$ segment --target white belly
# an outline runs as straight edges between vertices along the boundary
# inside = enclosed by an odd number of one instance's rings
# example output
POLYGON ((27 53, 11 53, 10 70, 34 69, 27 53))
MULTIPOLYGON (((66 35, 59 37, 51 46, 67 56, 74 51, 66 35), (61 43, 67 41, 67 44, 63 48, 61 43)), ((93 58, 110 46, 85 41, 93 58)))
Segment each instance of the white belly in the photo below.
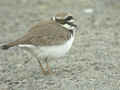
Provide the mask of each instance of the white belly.
POLYGON ((74 36, 72 37, 65 43, 61 45, 51 46, 50 46, 42 47, 44 46, 40 47, 42 46, 37 46, 37 47, 32 45, 28 45, 24 44, 25 45, 21 44, 23 45, 17 45, 20 47, 28 50, 28 49, 33 53, 37 54, 37 56, 43 56, 54 57, 58 57, 63 56, 68 52, 71 47, 74 40, 74 36))
POLYGON ((42 54, 46 56, 58 57, 63 56, 68 52, 72 45, 74 38, 75 37, 71 37, 71 39, 67 41, 67 42, 62 45, 54 46, 52 46, 48 47, 50 46, 46 47, 40 47, 41 50, 39 51, 43 51, 42 54))

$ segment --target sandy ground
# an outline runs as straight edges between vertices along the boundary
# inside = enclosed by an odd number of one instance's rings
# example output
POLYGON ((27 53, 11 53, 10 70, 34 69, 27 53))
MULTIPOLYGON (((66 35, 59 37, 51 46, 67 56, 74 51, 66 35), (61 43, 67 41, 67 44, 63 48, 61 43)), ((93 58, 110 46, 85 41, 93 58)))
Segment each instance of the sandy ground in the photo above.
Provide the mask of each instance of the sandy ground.
POLYGON ((32 56, 18 48, 12 48, 6 51, 0 50, 0 90, 120 90, 120 0, 0 0, 0 44, 2 44, 15 40, 20 37, 26 32, 28 31, 30 27, 34 24, 39 23, 40 20, 44 19, 48 19, 52 16, 61 11, 71 12, 76 18, 79 27, 79 31, 77 32, 75 41, 72 48, 68 54, 64 57, 57 59, 49 59, 49 63, 52 70, 56 70, 56 74, 48 75, 47 76, 43 75, 37 62, 32 56), (31 62, 26 63, 28 60, 31 62))

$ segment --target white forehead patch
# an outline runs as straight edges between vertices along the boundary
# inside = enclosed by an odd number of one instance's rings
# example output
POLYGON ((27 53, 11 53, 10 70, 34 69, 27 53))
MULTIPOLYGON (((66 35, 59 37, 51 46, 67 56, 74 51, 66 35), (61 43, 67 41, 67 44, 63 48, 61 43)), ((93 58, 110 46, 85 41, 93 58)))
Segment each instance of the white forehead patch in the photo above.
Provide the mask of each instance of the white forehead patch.
POLYGON ((65 19, 62 17, 56 17, 56 19, 65 19))
POLYGON ((69 20, 68 22, 72 23, 76 21, 73 19, 69 20))

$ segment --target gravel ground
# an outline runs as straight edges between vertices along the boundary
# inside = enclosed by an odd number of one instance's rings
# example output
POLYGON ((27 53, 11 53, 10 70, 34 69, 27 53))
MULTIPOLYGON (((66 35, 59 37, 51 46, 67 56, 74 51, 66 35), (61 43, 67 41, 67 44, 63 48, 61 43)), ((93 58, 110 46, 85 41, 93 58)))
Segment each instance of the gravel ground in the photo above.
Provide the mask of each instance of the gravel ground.
POLYGON ((75 41, 72 48, 68 54, 64 57, 56 59, 49 60, 50 67, 54 70, 56 70, 56 74, 48 75, 47 76, 43 75, 38 64, 34 58, 26 52, 24 52, 18 48, 12 48, 6 51, 0 50, 0 90, 120 90, 120 29, 120 0, 0 0, 0 44, 2 44, 15 40, 20 37, 26 32, 28 31, 30 27, 34 24, 39 23, 40 20, 44 19, 48 19, 57 13, 62 11, 74 13, 73 14, 76 19, 79 27, 79 31, 77 32, 75 41), (26 63, 28 60, 31 62, 26 63))

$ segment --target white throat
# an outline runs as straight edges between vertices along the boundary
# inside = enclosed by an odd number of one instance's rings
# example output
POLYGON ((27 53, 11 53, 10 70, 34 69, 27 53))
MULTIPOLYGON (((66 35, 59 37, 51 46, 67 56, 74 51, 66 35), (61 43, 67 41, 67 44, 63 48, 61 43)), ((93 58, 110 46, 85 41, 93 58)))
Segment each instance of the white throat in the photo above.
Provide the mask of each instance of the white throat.
POLYGON ((63 27, 70 30, 74 30, 75 28, 75 27, 68 24, 61 25, 63 26, 63 27))

